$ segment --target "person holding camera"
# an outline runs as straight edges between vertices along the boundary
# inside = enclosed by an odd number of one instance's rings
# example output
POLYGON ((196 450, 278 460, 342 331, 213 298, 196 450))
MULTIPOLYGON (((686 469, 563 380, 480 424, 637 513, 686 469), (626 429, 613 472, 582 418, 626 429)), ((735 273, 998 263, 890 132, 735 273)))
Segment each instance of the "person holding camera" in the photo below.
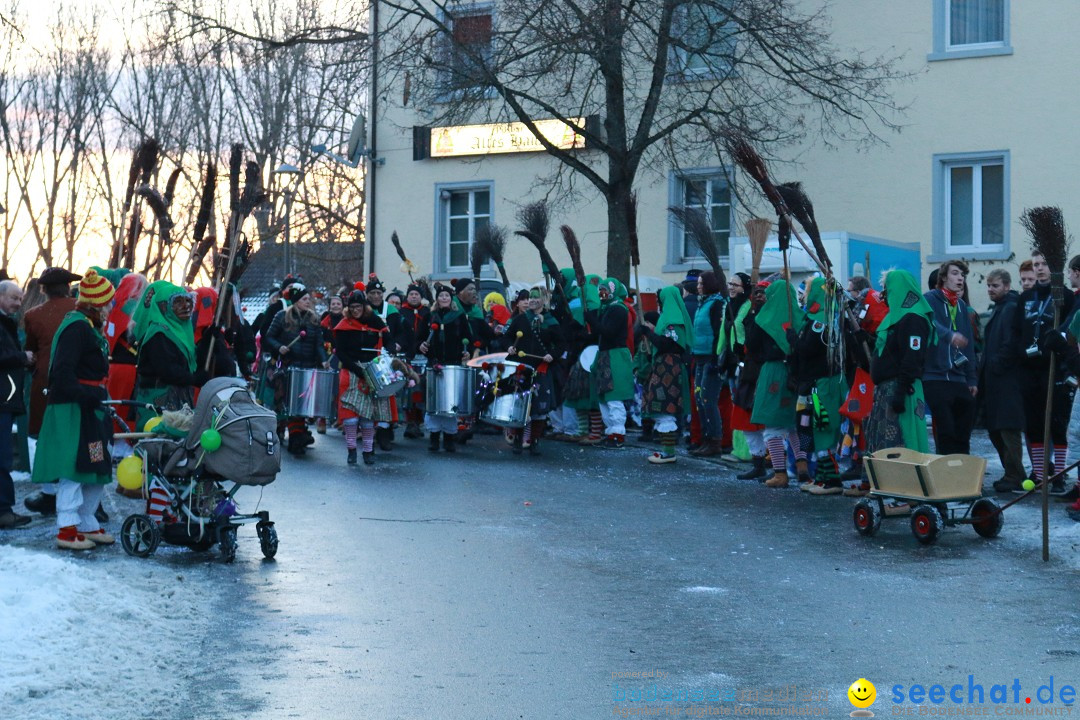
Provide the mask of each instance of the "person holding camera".
MULTIPOLYGON (((1042 254, 1033 254, 1032 261, 1036 276, 1036 285, 1021 294, 1016 322, 1022 350, 1019 366, 1021 387, 1024 404, 1025 433, 1028 443, 1034 478, 1040 483, 1043 478, 1043 463, 1047 453, 1051 453, 1049 466, 1053 475, 1055 467, 1064 469, 1066 462, 1067 432, 1075 391, 1069 366, 1076 349, 1065 343, 1061 332, 1054 327, 1054 305, 1052 301, 1049 268, 1042 254), (1057 353, 1057 366, 1054 380, 1052 414, 1050 418, 1051 448, 1044 447, 1045 414, 1051 350, 1057 353)), ((1063 479, 1059 479, 1050 486, 1050 494, 1060 495, 1067 492, 1063 479)), ((1067 317, 1072 307, 1073 295, 1066 294, 1060 317, 1067 317)))
POLYGON ((935 447, 937 454, 970 453, 970 438, 974 423, 976 410, 975 398, 978 392, 973 329, 968 306, 963 299, 968 267, 962 260, 948 260, 938 270, 937 287, 923 295, 933 310, 933 326, 938 342, 927 354, 923 383, 926 400, 932 416, 935 447))

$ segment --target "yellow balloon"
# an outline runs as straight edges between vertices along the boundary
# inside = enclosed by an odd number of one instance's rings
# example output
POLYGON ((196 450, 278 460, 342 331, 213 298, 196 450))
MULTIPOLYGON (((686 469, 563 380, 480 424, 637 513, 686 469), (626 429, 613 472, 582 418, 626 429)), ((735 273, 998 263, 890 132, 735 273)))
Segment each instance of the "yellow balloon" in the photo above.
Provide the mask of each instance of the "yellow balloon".
POLYGON ((162 422, 162 418, 159 416, 154 416, 147 420, 143 428, 143 432, 153 432, 156 427, 162 422))
POLYGON ((123 488, 129 490, 138 490, 142 488, 143 484, 143 466, 142 459, 137 456, 129 456, 120 461, 117 467, 117 480, 119 485, 123 488))

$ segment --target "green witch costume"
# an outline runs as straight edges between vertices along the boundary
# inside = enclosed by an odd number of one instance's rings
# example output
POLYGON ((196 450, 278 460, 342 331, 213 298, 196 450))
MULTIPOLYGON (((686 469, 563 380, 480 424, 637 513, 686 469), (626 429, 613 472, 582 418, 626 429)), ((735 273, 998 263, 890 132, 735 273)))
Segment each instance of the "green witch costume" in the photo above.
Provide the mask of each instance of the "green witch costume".
POLYGON ((794 429, 796 395, 789 382, 789 375, 786 360, 792 349, 787 333, 787 329, 800 327, 804 320, 804 313, 798 306, 795 292, 786 280, 778 280, 768 285, 764 304, 754 318, 753 323, 747 323, 746 334, 747 344, 763 362, 756 386, 751 421, 769 428, 794 429))
POLYGON ((48 400, 35 456, 32 478, 35 483, 49 483, 61 478, 88 485, 106 485, 112 480, 112 467, 109 446, 111 439, 111 422, 107 421, 102 401, 107 399, 106 382, 109 367, 107 342, 99 327, 82 311, 74 310, 67 314, 58 329, 52 344, 48 400))
POLYGON ((871 377, 875 384, 874 399, 866 430, 867 452, 893 447, 903 447, 925 453, 930 452, 925 417, 926 408, 921 379, 923 373, 928 342, 934 341, 936 335, 932 330, 933 310, 921 293, 915 278, 906 270, 892 270, 886 276, 884 298, 889 310, 878 328, 875 348, 871 364, 871 377))
POLYGON ((816 452, 820 460, 815 479, 800 468, 800 479, 807 487, 801 488, 813 494, 837 494, 843 492, 839 474, 829 453, 839 440, 840 410, 847 388, 839 362, 842 352, 839 319, 839 308, 834 294, 828 291, 826 278, 816 277, 809 283, 806 295, 806 317, 794 343, 792 354, 789 359, 789 369, 797 391, 796 420, 800 451, 809 454, 816 452))
MULTIPOLYGON (((138 347, 136 401, 151 404, 171 410, 179 409, 185 404, 194 406, 194 387, 206 381, 205 373, 197 369, 196 348, 193 323, 189 320, 181 320, 173 311, 173 301, 178 297, 191 297, 184 289, 168 281, 157 281, 147 286, 134 313, 134 334, 138 347)), ((139 428, 155 414, 151 410, 140 409, 136 420, 139 428)))
POLYGON ((662 450, 649 457, 649 461, 655 464, 674 462, 679 422, 690 410, 690 395, 687 358, 694 341, 693 323, 687 311, 679 287, 667 286, 659 292, 660 315, 654 330, 644 331, 652 348, 650 372, 644 389, 643 416, 654 420, 662 450))

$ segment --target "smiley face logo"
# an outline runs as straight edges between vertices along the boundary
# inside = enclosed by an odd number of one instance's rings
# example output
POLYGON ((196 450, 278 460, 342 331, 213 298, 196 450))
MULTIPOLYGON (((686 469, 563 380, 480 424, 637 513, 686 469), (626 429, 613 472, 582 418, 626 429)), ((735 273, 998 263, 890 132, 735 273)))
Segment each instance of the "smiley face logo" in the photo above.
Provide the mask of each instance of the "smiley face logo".
POLYGON ((853 706, 860 709, 851 713, 852 716, 869 717, 873 716, 872 712, 865 710, 875 702, 876 698, 876 689, 874 685, 864 678, 860 678, 850 686, 847 693, 849 700, 853 706))

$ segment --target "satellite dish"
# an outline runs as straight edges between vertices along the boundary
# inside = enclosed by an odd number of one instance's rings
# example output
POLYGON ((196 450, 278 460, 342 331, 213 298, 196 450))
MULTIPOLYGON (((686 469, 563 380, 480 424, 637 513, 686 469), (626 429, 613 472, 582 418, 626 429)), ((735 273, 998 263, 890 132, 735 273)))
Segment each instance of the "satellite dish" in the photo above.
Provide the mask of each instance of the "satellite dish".
POLYGON ((348 141, 346 151, 346 158, 353 163, 358 163, 361 157, 365 153, 366 135, 366 117, 361 113, 357 115, 353 124, 348 141))

